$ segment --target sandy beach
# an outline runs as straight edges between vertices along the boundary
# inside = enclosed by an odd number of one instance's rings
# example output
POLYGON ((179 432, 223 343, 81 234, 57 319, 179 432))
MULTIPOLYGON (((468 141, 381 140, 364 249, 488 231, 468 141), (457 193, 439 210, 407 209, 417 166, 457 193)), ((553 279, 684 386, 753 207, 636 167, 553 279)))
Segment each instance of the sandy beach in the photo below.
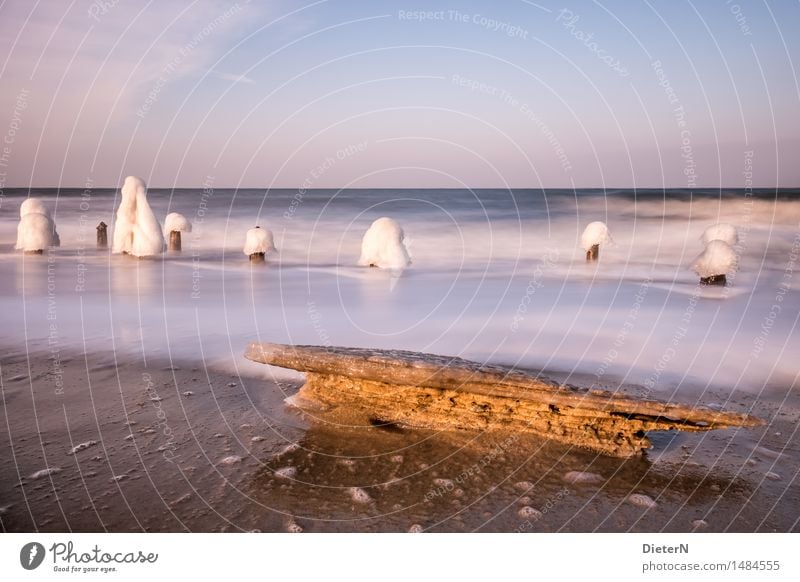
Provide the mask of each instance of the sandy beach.
MULTIPOLYGON (((0 434, 3 453, 0 469, 0 521, 3 531, 212 531, 403 532, 407 531, 578 532, 603 531, 702 531, 777 532, 797 531, 799 450, 797 446, 798 396, 775 389, 756 398, 739 393, 725 408, 751 412, 767 421, 763 428, 698 434, 655 434, 654 449, 641 459, 618 460, 516 434, 430 431, 371 426, 367 420, 337 426, 283 404, 298 389, 299 382, 277 382, 216 371, 200 362, 117 359, 113 353, 62 353, 58 367, 43 345, 32 345, 29 353, 17 346, 4 349, 1 361, 4 430, 0 434)), ((704 403, 713 405, 722 394, 705 393, 704 403)))

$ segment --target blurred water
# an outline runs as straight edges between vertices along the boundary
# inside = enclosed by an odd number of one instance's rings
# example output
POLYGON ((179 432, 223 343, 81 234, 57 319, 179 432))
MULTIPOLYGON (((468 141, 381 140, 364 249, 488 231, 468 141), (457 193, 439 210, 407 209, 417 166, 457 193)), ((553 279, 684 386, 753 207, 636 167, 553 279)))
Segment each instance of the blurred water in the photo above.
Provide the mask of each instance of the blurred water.
POLYGON ((183 254, 142 261, 95 250, 95 226, 102 220, 112 225, 116 191, 33 191, 53 209, 63 247, 42 256, 24 256, 13 251, 19 205, 28 192, 9 192, 0 205, 0 308, 3 314, 0 343, 52 350, 113 350, 143 357, 196 358, 228 370, 264 373, 264 367, 246 363, 241 356, 248 340, 412 349, 506 363, 574 376, 576 382, 614 387, 623 381, 662 391, 701 389, 709 385, 753 392, 779 387, 786 390, 797 382, 799 296, 797 266, 800 230, 800 192, 774 193, 657 191, 411 190, 280 191, 150 190, 149 198, 159 220, 172 211, 183 212, 194 224, 194 232, 183 239, 183 254), (740 228, 740 269, 727 288, 698 288, 688 265, 702 249, 699 238, 706 226, 728 221, 740 228), (391 216, 403 226, 414 265, 402 275, 356 267, 361 237, 374 218, 391 216), (245 231, 256 224, 272 229, 279 251, 263 267, 251 267, 241 250, 245 231), (600 263, 588 266, 578 243, 583 226, 596 219, 608 222, 615 244, 601 249, 600 263))

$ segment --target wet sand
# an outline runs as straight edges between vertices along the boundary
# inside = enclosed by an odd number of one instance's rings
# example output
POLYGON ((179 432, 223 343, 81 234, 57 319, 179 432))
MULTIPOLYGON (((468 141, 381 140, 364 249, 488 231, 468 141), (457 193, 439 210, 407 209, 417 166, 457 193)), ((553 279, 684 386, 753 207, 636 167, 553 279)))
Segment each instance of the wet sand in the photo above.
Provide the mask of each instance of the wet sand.
MULTIPOLYGON (((789 388, 774 387, 759 397, 739 392, 724 406, 732 411, 749 411, 767 421, 764 427, 697 434, 653 434, 654 448, 644 459, 619 460, 517 434, 452 432, 445 433, 372 425, 364 418, 339 426, 288 407, 283 400, 297 391, 299 383, 267 381, 262 377, 242 377, 206 368, 202 362, 148 361, 110 353, 62 355, 57 367, 44 349, 28 353, 16 346, 4 349, 1 364, 3 426, 0 435, 0 522, 3 531, 254 531, 496 531, 500 532, 679 531, 787 532, 800 530, 798 396, 789 388)), ((724 397, 707 391, 703 404, 725 403, 724 397)))

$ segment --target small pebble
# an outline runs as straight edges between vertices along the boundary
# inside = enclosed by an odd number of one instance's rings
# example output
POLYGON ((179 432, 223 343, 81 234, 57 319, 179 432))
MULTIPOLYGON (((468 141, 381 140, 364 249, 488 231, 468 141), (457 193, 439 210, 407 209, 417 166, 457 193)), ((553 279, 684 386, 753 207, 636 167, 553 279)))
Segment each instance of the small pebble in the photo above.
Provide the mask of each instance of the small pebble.
POLYGON ((186 391, 185 390, 182 394, 186 397, 190 397, 194 395, 194 392, 190 390, 186 391))
POLYGON ((656 507, 658 505, 657 502, 647 495, 641 494, 632 494, 628 496, 627 500, 630 504, 648 509, 656 507))
POLYGON ((694 529, 700 529, 708 527, 708 522, 705 522, 707 521, 700 519, 698 519, 691 522, 694 529))
POLYGON ((251 442, 260 442, 265 440, 265 437, 261 436, 254 436, 252 437, 251 438, 251 442))
POLYGON ((351 498, 354 502, 364 504, 370 503, 372 500, 368 493, 365 490, 358 487, 353 487, 348 490, 351 498))
POLYGON ((288 479, 294 478, 298 470, 294 467, 289 466, 285 467, 275 470, 275 476, 279 478, 288 479))
POLYGON ((414 524, 409 527, 408 532, 409 533, 423 533, 423 530, 424 531, 422 526, 418 524, 414 524))
POLYGON ((236 387, 237 385, 237 383, 233 382, 231 382, 226 385, 229 387, 236 387))
POLYGON ((523 506, 517 511, 519 517, 527 519, 537 519, 541 518, 543 514, 538 510, 530 506, 523 506))
POLYGON ((402 463, 404 459, 403 455, 397 454, 398 455, 393 455, 390 459, 391 462, 398 463, 402 463))
POLYGON ((600 475, 595 473, 578 471, 569 471, 563 477, 564 481, 571 484, 599 484, 605 482, 605 479, 600 475))
POLYGON ((451 479, 441 478, 437 478, 433 480, 433 482, 437 487, 452 488, 454 484, 452 480, 451 479))
POLYGON ((242 461, 242 458, 239 456, 233 455, 223 458, 220 462, 220 464, 227 465, 231 465, 236 464, 242 461))
POLYGON ((521 491, 525 491, 526 492, 534 488, 533 484, 527 481, 521 481, 514 484, 515 488, 521 491))
POLYGON ((288 533, 301 533, 304 531, 302 527, 293 521, 292 521, 288 523, 286 528, 288 533))
POLYGON ((778 474, 774 472, 767 472, 764 476, 768 479, 777 481, 782 479, 781 475, 778 474))

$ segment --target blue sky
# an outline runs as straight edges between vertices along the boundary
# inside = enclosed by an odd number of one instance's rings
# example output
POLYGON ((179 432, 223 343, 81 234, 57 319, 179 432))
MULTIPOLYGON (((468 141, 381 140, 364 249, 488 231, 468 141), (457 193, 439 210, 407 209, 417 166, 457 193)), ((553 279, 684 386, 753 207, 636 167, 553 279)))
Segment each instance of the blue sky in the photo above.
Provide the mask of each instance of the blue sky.
POLYGON ((144 177, 152 187, 196 187, 210 180, 218 187, 744 187, 747 168, 755 186, 800 187, 800 87, 798 80, 800 2, 526 2, 265 2, 201 0, 194 2, 44 1, 38 3, 7 1, 0 8, 0 125, 5 149, 0 160, 0 186, 116 186, 129 173, 144 177))

